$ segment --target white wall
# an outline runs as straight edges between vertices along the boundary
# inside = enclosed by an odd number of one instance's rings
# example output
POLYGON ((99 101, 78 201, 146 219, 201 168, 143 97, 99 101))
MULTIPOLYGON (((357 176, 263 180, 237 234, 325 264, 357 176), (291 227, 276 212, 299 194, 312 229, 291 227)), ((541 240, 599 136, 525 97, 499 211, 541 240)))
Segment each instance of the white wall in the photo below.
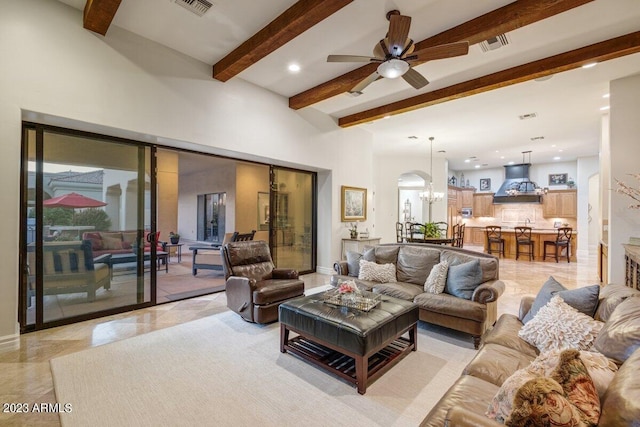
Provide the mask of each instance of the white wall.
MULTIPOLYGON (((573 177, 577 180, 577 210, 578 214, 577 221, 577 228, 579 231, 577 238, 577 256, 587 256, 589 253, 589 248, 597 246, 598 240, 593 241, 590 237, 590 226, 589 219, 590 213, 589 209, 590 201, 590 177, 599 174, 599 158, 597 156, 583 157, 577 159, 577 175, 573 177)), ((599 210, 599 206, 592 206, 592 211, 599 210)), ((599 186, 599 181, 595 181, 594 184, 599 186)))
MULTIPOLYGON (((16 183, 20 172, 21 119, 25 119, 178 147, 301 168, 321 172, 319 187, 318 252, 319 270, 329 270, 340 252, 340 239, 344 231, 339 220, 340 185, 362 186, 374 190, 372 180, 371 134, 359 129, 342 130, 331 120, 313 121, 312 110, 296 112, 288 108, 287 99, 236 78, 224 83, 211 79, 211 64, 204 64, 112 25, 106 38, 82 29, 82 12, 58 2, 47 0, 30 0, 17 2, 2 1, 0 20, 0 53, 3 59, 0 79, 0 175, 6 183, 16 183)), ((0 213, 9 231, 0 258, 0 347, 16 345, 18 275, 19 185, 4 185, 0 213)), ((370 208, 366 227, 373 228, 376 213, 370 208)), ((370 207, 375 205, 375 191, 370 191, 370 207)))
MULTIPOLYGON (((430 165, 428 155, 422 156, 391 155, 386 153, 382 155, 376 155, 373 160, 375 173, 376 201, 375 207, 376 211, 376 230, 375 237, 381 237, 381 243, 396 242, 395 224, 398 219, 398 178, 404 173, 420 171, 428 176, 430 165)), ((433 182, 435 191, 447 194, 447 160, 434 156, 433 163, 433 182)), ((447 204, 445 195, 445 199, 432 205, 432 221, 447 221, 447 204)), ((426 211, 423 212, 423 219, 427 217, 426 211)))
POLYGON ((608 216, 609 224, 609 282, 624 284, 625 268, 623 243, 627 243, 630 236, 640 237, 640 211, 627 208, 632 201, 629 197, 615 192, 615 179, 620 180, 636 188, 640 187, 640 182, 627 175, 640 173, 640 165, 637 161, 640 157, 640 146, 639 142, 640 128, 640 75, 638 75, 611 81, 610 86, 610 151, 611 167, 608 181, 614 190, 610 190, 610 207, 608 216))

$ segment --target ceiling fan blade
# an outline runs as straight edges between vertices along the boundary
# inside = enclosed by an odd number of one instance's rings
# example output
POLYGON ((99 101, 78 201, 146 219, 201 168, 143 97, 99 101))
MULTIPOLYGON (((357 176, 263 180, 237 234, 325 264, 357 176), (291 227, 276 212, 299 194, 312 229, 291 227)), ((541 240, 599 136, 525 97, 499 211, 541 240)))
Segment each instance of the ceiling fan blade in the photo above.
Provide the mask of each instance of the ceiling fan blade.
POLYGON ((329 55, 327 58, 327 62, 378 62, 383 61, 383 59, 366 56, 352 55, 329 55))
POLYGON ((364 79, 355 86, 348 92, 353 93, 360 93, 369 85, 378 79, 381 76, 376 72, 378 71, 374 71, 371 75, 364 79))
POLYGON ((427 85, 430 82, 426 78, 414 69, 411 68, 402 76, 404 80, 416 89, 420 89, 427 85))
POLYGON ((390 53, 394 56, 400 56, 404 49, 407 40, 411 22, 411 17, 400 15, 391 15, 389 20, 390 20, 389 30, 387 35, 388 43, 387 47, 390 53))
POLYGON ((423 49, 413 53, 412 55, 405 58, 406 61, 417 60, 422 62, 459 56, 468 54, 469 48, 469 44, 466 42, 460 42, 436 46, 423 49))

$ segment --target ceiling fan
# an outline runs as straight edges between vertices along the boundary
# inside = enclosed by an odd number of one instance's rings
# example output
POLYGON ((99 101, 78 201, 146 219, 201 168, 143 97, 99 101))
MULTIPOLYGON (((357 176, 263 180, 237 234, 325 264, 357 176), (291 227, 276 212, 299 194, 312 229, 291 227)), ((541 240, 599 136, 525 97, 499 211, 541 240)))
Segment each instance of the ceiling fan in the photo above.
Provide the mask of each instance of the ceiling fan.
POLYGON ((331 55, 327 56, 327 62, 357 62, 380 63, 377 70, 353 87, 349 92, 354 95, 360 95, 365 88, 379 78, 394 78, 401 77, 408 83, 416 89, 420 89, 429 83, 427 79, 412 67, 412 62, 417 61, 424 62, 432 60, 454 57, 468 54, 469 45, 467 41, 440 45, 423 49, 416 52, 413 40, 408 37, 412 17, 401 15, 398 10, 391 10, 386 16, 390 23, 387 35, 374 46, 373 57, 353 55, 331 55))

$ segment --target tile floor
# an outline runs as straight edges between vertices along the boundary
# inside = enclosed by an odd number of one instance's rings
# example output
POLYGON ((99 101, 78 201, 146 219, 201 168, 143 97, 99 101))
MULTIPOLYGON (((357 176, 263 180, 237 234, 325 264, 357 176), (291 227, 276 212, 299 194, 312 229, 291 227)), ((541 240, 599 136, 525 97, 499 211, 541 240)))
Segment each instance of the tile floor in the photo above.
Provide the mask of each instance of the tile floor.
MULTIPOLYGON (((0 354, 0 401, 4 403, 26 402, 30 404, 43 402, 55 403, 52 378, 49 366, 49 360, 56 357, 187 322, 227 310, 225 294, 221 292, 192 299, 174 302, 144 309, 23 335, 20 339, 20 349, 0 354)), ((572 288, 598 283, 596 258, 594 254, 571 263, 539 262, 500 260, 500 277, 506 284, 506 291, 499 301, 499 312, 517 313, 520 297, 525 294, 534 294, 551 274, 567 287, 572 288)), ((0 412, 0 426, 59 426, 59 420, 57 414, 9 414, 0 412)), ((322 286, 328 284, 329 276, 315 273, 303 277, 307 288, 322 286)))

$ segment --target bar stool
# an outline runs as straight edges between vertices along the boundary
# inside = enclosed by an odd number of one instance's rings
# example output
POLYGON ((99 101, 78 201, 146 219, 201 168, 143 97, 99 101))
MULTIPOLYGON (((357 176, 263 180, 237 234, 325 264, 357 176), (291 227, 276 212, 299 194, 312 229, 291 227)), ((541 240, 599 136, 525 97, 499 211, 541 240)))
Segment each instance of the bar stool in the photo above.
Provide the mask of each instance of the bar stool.
POLYGON ((501 235, 501 226, 488 226, 485 228, 487 239, 487 251, 490 255, 495 251, 504 258, 504 251, 505 241, 501 235), (493 249, 494 243, 498 245, 497 251, 493 249))
POLYGON ((570 261, 570 244, 572 236, 572 227, 560 227, 558 230, 556 240, 554 241, 544 241, 543 262, 546 258, 547 254, 547 246, 553 246, 555 249, 555 256, 556 264, 558 261, 558 257, 564 247, 566 250, 566 255, 568 264, 570 261))
POLYGON ((514 229, 516 240, 516 260, 518 260, 520 254, 529 255, 530 262, 534 257, 534 242, 532 239, 532 228, 524 226, 517 226, 519 227, 514 227, 514 229), (528 252, 520 252, 520 245, 524 245, 528 247, 528 252))

